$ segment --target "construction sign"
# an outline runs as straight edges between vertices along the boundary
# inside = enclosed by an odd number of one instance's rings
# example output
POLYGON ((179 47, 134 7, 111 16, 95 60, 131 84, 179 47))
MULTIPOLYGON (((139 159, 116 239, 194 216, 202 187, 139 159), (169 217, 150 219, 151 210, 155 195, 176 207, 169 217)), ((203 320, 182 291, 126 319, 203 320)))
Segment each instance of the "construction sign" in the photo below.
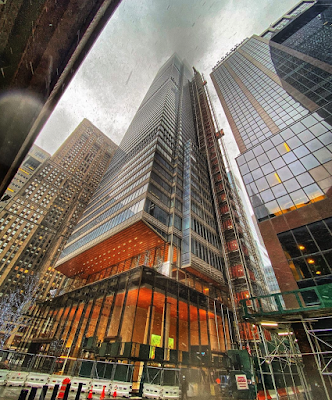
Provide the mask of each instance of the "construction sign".
POLYGON ((237 375, 235 376, 236 380, 237 389, 240 390, 248 390, 249 388, 246 375, 244 374, 242 375, 237 375))

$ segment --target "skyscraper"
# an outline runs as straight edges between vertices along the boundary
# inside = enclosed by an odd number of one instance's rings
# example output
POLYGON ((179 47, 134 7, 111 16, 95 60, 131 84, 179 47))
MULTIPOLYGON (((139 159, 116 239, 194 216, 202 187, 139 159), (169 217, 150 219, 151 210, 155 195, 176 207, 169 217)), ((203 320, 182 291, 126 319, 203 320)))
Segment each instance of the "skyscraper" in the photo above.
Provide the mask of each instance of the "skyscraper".
POLYGON ((64 143, 56 153, 42 164, 35 157, 29 156, 23 165, 21 173, 27 173, 24 169, 26 165, 30 168, 36 168, 29 178, 8 202, 0 214, 1 227, 0 240, 1 245, 0 282, 0 295, 4 296, 8 292, 19 290, 29 276, 39 276, 39 298, 49 297, 51 290, 57 289, 65 277, 53 268, 63 246, 73 229, 106 169, 117 146, 108 138, 88 121, 84 120, 64 143))
POLYGON ((46 160, 50 157, 50 154, 34 144, 31 148, 27 155, 20 166, 16 174, 0 200, 0 210, 2 210, 10 200, 26 183, 31 177, 38 167, 46 160))
POLYGON ((331 102, 332 98, 331 34, 330 24, 332 9, 330 1, 302 1, 259 36, 254 36, 244 41, 220 61, 213 70, 211 76, 241 153, 237 161, 281 290, 285 291, 332 282, 332 204, 331 200, 332 164, 331 102))
MULTIPOLYGON (((175 54, 159 70, 98 187, 64 248, 57 265, 56 269, 79 283, 82 287, 44 303, 36 312, 35 316, 46 318, 50 323, 31 327, 26 344, 30 351, 37 352, 43 345, 44 351, 49 352, 53 341, 61 341, 63 347, 72 357, 100 358, 127 361, 134 364, 134 381, 138 382, 142 363, 196 366, 207 369, 221 365, 221 353, 251 338, 246 326, 238 321, 237 309, 239 299, 249 297, 250 293, 262 293, 260 270, 250 244, 236 195, 229 182, 225 165, 218 143, 220 133, 215 123, 204 81, 196 69, 193 73, 175 54)), ((191 380, 201 380, 194 370, 188 371, 191 380)), ((202 384, 208 385, 208 380, 202 380, 202 384)))

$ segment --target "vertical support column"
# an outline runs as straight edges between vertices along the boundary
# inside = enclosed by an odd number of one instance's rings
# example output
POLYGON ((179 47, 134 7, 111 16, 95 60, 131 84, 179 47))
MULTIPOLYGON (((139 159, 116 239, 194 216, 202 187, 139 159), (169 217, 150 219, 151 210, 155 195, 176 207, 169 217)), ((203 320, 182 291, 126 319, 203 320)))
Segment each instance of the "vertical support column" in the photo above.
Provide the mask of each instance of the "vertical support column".
POLYGON ((150 305, 148 309, 146 322, 145 327, 143 340, 143 344, 148 344, 151 328, 150 330, 150 326, 152 326, 154 322, 155 307, 154 305, 150 305))
MULTIPOLYGON (((152 303, 148 309, 146 322, 145 327, 143 340, 143 344, 149 344, 148 342, 149 340, 151 329, 150 327, 152 326, 154 321, 155 307, 152 303)), ((138 382, 137 382, 140 388, 140 392, 142 390, 142 386, 143 382, 141 382, 141 381, 143 374, 144 362, 139 362, 138 382)), ((153 298, 152 296, 152 300, 153 302, 153 298)))
POLYGON ((168 343, 169 339, 170 323, 170 316, 171 304, 166 301, 164 307, 161 332, 162 335, 161 342, 164 348, 164 359, 167 360, 168 358, 168 343))

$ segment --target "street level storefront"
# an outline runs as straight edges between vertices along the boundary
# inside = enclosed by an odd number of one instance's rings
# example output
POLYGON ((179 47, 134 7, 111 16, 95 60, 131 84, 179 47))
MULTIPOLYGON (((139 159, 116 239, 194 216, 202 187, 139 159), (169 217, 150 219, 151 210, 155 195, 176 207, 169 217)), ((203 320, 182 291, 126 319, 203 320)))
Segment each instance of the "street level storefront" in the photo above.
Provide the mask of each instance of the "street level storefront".
POLYGON ((118 361, 134 363, 139 367, 134 369, 134 382, 138 377, 141 363, 158 366, 165 365, 176 367, 180 365, 199 368, 221 367, 223 354, 232 347, 233 335, 231 330, 232 322, 232 314, 221 300, 214 299, 176 280, 165 276, 146 266, 141 266, 119 274, 87 285, 39 305, 35 313, 35 321, 22 344, 30 353, 39 353, 51 355, 62 355, 67 357, 118 361))

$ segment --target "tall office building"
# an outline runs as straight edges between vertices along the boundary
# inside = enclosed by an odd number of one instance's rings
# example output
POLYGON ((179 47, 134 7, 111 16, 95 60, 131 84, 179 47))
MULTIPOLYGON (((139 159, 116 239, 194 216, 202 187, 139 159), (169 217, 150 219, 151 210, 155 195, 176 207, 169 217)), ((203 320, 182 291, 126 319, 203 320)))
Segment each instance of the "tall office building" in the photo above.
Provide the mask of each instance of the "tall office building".
POLYGON ((50 154, 34 144, 29 151, 19 168, 13 179, 6 190, 4 194, 0 200, 0 211, 4 208, 15 194, 22 188, 35 172, 40 165, 50 157, 50 154))
POLYGON ((41 164, 35 156, 28 156, 21 168, 23 173, 28 173, 32 167, 36 168, 30 177, 8 202, 0 214, 1 227, 0 240, 0 296, 12 291, 19 290, 29 276, 38 276, 39 287, 38 298, 45 298, 55 291, 66 278, 53 268, 61 250, 85 208, 106 169, 117 146, 108 138, 88 121, 84 120, 75 130, 54 155, 41 164), (29 171, 24 171, 27 166, 29 171))
POLYGON ((319 1, 302 1, 262 34, 245 40, 215 66, 211 76, 241 153, 237 161, 244 182, 281 290, 286 291, 332 282, 332 202, 331 198, 332 174, 332 91, 331 36, 332 2, 319 1))
MULTIPOLYGON (((241 349, 245 341, 251 338, 244 325, 238 321, 236 311, 239 299, 249 297, 250 293, 261 293, 260 273, 243 228, 235 193, 230 185, 218 143, 218 134, 210 107, 204 81, 197 71, 192 72, 175 54, 159 70, 99 185, 67 243, 57 264, 57 270, 81 283, 81 287, 43 304, 35 314, 39 324, 32 326, 27 336, 26 345, 29 351, 38 352, 43 346, 44 352, 51 352, 53 342, 61 343, 63 352, 74 357, 99 358, 126 361, 134 365, 134 381, 138 381, 142 363, 177 365, 207 368, 220 366, 222 353, 237 343, 241 349)), ((209 383, 198 370, 188 372, 192 381, 209 383)))

